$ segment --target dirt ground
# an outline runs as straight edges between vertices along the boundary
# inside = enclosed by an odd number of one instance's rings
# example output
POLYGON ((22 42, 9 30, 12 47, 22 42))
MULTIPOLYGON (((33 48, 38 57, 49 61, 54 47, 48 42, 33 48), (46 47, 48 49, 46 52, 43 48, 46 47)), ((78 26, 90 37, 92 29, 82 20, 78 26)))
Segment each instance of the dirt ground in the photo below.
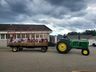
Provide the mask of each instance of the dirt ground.
POLYGON ((12 52, 10 48, 0 48, 0 72, 96 72, 96 49, 95 47, 91 47, 89 48, 90 50, 90 55, 88 56, 84 56, 81 54, 81 50, 74 49, 72 50, 67 54, 60 54, 57 52, 55 47, 49 47, 48 52, 44 53, 40 52, 40 49, 24 49, 23 51, 19 52, 12 52))

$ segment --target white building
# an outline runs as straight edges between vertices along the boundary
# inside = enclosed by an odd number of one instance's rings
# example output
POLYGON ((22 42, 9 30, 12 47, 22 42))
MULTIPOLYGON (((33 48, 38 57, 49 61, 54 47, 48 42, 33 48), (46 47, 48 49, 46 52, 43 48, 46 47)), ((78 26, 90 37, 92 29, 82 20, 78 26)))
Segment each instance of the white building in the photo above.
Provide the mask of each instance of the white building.
POLYGON ((55 35, 50 35, 50 42, 55 43, 56 45, 57 41, 57 36, 55 35))
POLYGON ((89 40, 89 45, 91 45, 95 44, 96 46, 96 36, 91 36, 90 38, 89 36, 88 42, 89 40))
POLYGON ((49 34, 53 31, 46 26, 44 25, 31 25, 17 24, 0 24, 0 46, 3 47, 7 46, 7 42, 9 38, 10 40, 10 37, 14 35, 15 38, 25 38, 38 39, 42 38, 43 39, 48 39, 49 42, 49 34))

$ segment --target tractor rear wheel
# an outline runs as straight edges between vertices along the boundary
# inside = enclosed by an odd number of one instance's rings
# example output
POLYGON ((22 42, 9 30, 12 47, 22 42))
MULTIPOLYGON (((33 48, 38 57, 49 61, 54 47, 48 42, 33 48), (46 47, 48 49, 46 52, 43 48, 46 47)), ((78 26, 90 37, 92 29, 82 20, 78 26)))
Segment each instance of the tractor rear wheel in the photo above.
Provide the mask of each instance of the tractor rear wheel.
POLYGON ((70 44, 69 46, 68 43, 64 41, 61 41, 57 43, 57 47, 56 48, 59 53, 61 53, 65 54, 69 52, 70 50, 70 46, 69 48, 70 44))
POLYGON ((82 55, 88 56, 90 52, 89 49, 82 49, 81 54, 82 52, 82 55))

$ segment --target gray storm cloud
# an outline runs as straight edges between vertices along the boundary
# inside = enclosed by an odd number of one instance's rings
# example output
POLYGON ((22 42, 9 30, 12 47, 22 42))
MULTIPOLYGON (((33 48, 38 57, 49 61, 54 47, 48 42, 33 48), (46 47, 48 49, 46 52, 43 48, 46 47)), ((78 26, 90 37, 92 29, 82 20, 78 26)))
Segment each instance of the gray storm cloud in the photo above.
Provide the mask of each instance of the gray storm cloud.
POLYGON ((71 11, 80 11, 82 9, 86 8, 86 2, 83 0, 45 0, 51 3, 53 5, 66 7, 71 11))
POLYGON ((0 17, 6 17, 4 18, 8 17, 10 18, 11 16, 15 17, 16 15, 23 14, 27 15, 32 16, 40 14, 47 15, 55 17, 57 17, 57 18, 61 16, 70 12, 71 11, 79 11, 84 8, 86 7, 84 6, 86 6, 84 1, 80 1, 74 0, 76 1, 72 0, 74 1, 70 0, 71 1, 65 0, 59 0, 61 1, 57 0, 1 0, 0 3, 0 17))
POLYGON ((96 19, 95 21, 96 17, 95 8, 96 1, 94 0, 0 0, 0 23, 31 23, 35 22, 33 23, 45 24, 52 28, 54 30, 58 29, 59 32, 59 28, 61 30, 66 29, 74 31, 77 30, 95 29, 96 27, 96 19), (94 4, 94 8, 90 6, 93 6, 94 4), (94 9, 91 9, 92 8, 94 9))

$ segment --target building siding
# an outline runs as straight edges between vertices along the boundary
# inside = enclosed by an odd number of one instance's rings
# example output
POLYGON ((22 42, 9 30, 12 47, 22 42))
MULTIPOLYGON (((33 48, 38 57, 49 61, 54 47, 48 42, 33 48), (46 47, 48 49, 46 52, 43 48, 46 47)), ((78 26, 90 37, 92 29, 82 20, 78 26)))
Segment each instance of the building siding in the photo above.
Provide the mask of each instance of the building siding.
POLYGON ((0 47, 7 47, 7 40, 0 40, 0 47))

